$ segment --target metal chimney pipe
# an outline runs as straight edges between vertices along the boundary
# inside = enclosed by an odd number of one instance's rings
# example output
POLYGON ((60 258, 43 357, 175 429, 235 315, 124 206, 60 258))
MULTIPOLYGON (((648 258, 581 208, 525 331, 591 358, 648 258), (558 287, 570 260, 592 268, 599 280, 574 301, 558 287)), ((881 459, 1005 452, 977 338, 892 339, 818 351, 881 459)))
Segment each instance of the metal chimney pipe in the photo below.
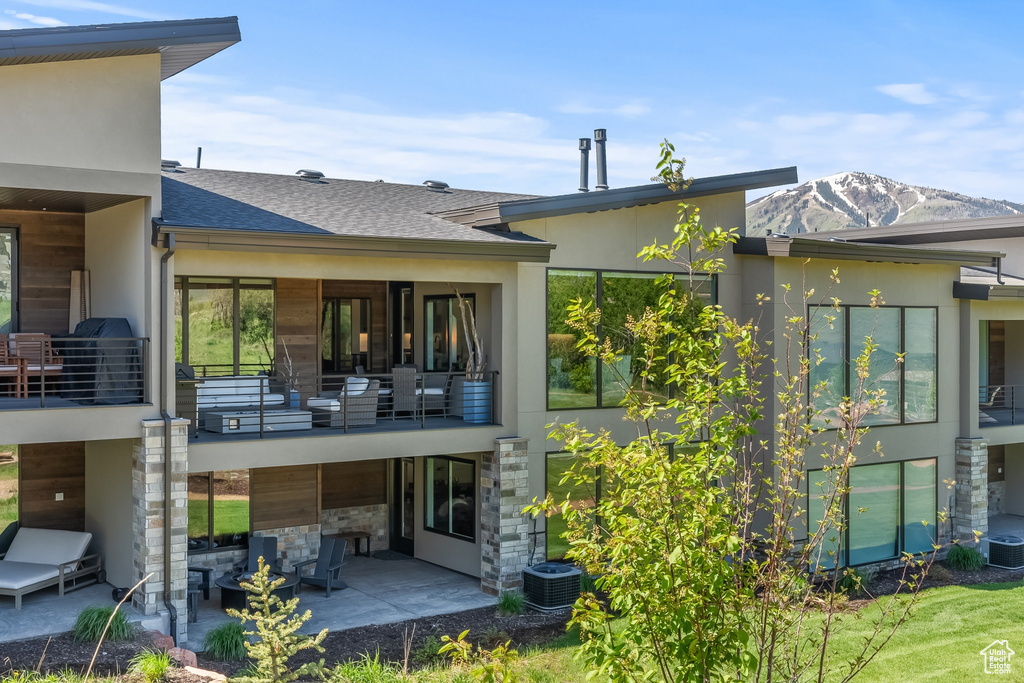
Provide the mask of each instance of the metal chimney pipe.
POLYGON ((588 177, 589 167, 589 152, 591 148, 591 142, 590 138, 579 138, 579 149, 581 154, 580 165, 580 183, 579 192, 585 193, 589 191, 589 181, 588 177))
POLYGON ((608 190, 607 177, 606 146, 606 129, 595 129, 594 134, 597 175, 597 182, 596 189, 601 190, 608 190))

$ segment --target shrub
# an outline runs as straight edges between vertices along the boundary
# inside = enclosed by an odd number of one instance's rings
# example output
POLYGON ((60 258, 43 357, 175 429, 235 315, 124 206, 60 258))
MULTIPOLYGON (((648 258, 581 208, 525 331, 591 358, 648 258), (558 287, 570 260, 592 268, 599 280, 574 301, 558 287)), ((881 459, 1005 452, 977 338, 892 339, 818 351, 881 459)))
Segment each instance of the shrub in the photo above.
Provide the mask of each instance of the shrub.
POLYGON ((842 592, 857 596, 862 596, 868 593, 868 588, 878 572, 872 568, 845 568, 837 583, 837 588, 842 592))
POLYGON ((167 672, 172 666, 171 657, 167 652, 146 648, 130 659, 129 672, 143 676, 148 683, 154 683, 165 678, 167 672))
POLYGON ((240 623, 231 622, 222 625, 208 632, 203 641, 202 651, 208 656, 218 661, 240 661, 246 658, 245 633, 240 623))
POLYGON ((956 543, 949 549, 945 562, 948 567, 953 569, 969 571, 975 571, 981 569, 985 564, 985 558, 977 549, 956 543))
POLYGON ((126 616, 114 607, 91 606, 83 609, 77 618, 73 630, 73 638, 80 642, 87 642, 98 643, 103 634, 109 619, 110 625, 105 637, 111 641, 123 641, 130 640, 133 636, 133 630, 126 616))
POLYGON ((421 641, 421 643, 411 652, 411 659, 413 663, 419 666, 425 666, 437 663, 444 660, 444 656, 440 652, 442 645, 442 641, 436 635, 429 635, 421 641))
POLYGON ((499 615, 504 616, 519 615, 525 611, 526 603, 525 595, 520 591, 503 591, 498 595, 497 611, 499 615))

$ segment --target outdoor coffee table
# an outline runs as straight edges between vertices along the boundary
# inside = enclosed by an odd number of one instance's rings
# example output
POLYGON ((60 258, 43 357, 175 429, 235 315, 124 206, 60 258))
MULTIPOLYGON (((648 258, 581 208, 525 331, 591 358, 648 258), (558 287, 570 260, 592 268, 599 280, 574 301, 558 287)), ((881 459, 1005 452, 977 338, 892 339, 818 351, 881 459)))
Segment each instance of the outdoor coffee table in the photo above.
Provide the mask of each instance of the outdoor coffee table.
MULTIPOLYGON (((240 585, 240 581, 246 581, 251 578, 251 574, 245 573, 227 574, 216 579, 215 583, 221 590, 221 609, 243 609, 247 608, 246 591, 240 585)), ((285 581, 273 594, 283 600, 295 597, 299 581, 295 574, 284 574, 272 573, 269 578, 273 580, 284 577, 285 581)))
MULTIPOLYGON (((261 419, 259 410, 237 411, 215 411, 206 411, 205 420, 205 430, 213 432, 226 434, 231 433, 244 433, 259 432, 261 419)), ((306 430, 312 429, 312 413, 304 410, 291 409, 263 410, 262 423, 264 432, 306 430)))

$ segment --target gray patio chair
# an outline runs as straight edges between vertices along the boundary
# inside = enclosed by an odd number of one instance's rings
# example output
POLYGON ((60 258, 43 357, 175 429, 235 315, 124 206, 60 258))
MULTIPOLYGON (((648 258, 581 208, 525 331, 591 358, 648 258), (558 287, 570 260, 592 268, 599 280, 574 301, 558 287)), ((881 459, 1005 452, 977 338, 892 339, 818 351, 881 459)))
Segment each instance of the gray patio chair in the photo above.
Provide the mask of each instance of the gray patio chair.
POLYGON ((348 377, 341 392, 334 392, 307 400, 307 407, 313 414, 312 420, 314 424, 336 428, 375 425, 378 407, 380 380, 361 377, 348 377))
POLYGON ((269 565, 272 572, 278 572, 277 541, 277 537, 265 536, 254 536, 249 539, 248 557, 245 564, 241 564, 234 567, 238 571, 250 573, 259 571, 258 558, 263 556, 265 564, 269 565))
POLYGON ((342 590, 348 587, 346 583, 340 579, 340 570, 343 564, 347 546, 347 540, 326 536, 321 539, 321 545, 319 554, 317 558, 302 561, 294 564, 295 573, 299 580, 299 590, 302 584, 309 584, 326 588, 326 597, 330 597, 332 588, 342 590), (307 576, 303 576, 303 568, 315 563, 312 574, 307 576))
POLYGON ((415 367, 394 367, 393 372, 393 413, 404 412, 410 413, 414 418, 418 410, 417 381, 417 371, 415 367))

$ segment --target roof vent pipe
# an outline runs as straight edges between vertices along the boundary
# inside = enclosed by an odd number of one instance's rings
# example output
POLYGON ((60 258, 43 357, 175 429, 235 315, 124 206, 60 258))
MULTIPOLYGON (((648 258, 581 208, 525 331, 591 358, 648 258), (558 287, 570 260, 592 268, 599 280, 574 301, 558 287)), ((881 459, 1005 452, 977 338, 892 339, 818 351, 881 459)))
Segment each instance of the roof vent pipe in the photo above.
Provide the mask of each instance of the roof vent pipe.
POLYGON ((607 176, 606 147, 606 129, 595 129, 594 135, 596 159, 597 179, 596 190, 604 190, 608 189, 607 176))
POLYGON ((584 193, 589 192, 589 180, 588 176, 589 168, 589 152, 591 148, 591 138, 579 138, 579 149, 581 154, 580 165, 580 183, 579 192, 584 193))

